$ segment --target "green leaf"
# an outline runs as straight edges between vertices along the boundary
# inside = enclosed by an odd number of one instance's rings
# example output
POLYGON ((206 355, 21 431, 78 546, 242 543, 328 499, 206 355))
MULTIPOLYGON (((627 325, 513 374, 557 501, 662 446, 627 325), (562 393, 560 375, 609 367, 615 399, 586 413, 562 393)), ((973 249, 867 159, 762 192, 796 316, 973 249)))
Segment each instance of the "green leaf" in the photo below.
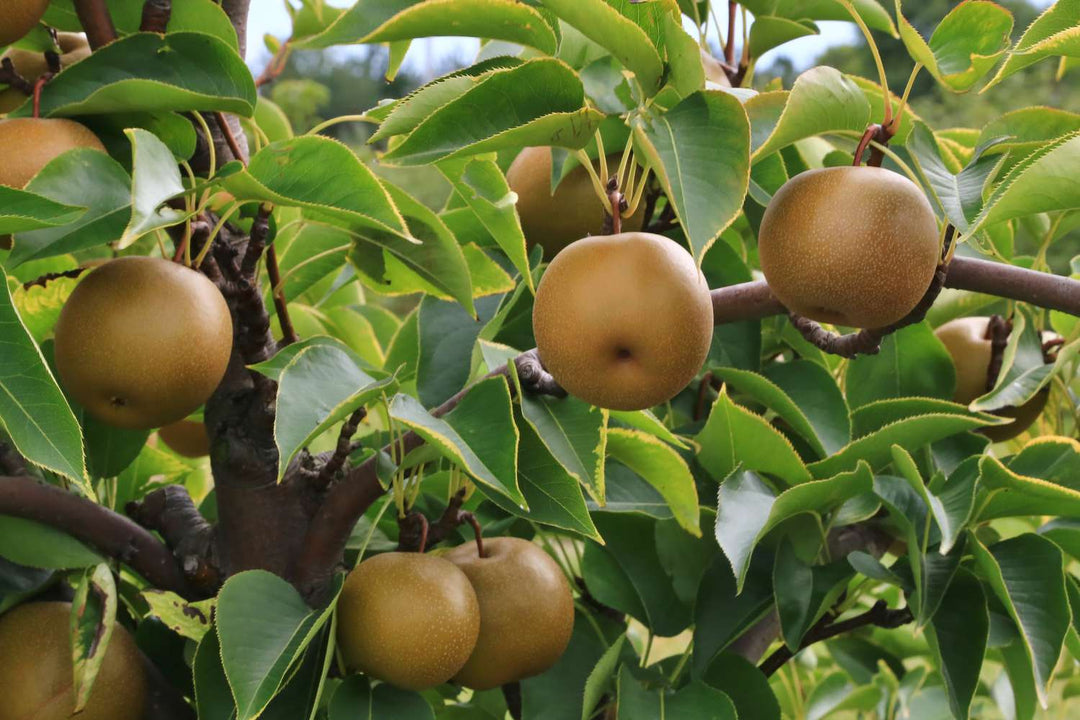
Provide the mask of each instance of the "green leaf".
POLYGON ((358 0, 353 6, 339 15, 320 32, 299 40, 295 46, 301 49, 319 49, 342 44, 368 44, 449 35, 499 40, 529 46, 551 55, 556 51, 556 38, 551 28, 535 9, 512 0, 456 0, 451 3, 433 1, 403 0, 358 0))
POLYGON ((946 349, 927 323, 918 323, 885 337, 878 354, 857 356, 851 360, 845 373, 848 403, 855 409, 874 401, 890 398, 922 397, 951 399, 955 388, 955 367, 946 349))
POLYGON ((332 346, 315 344, 298 352, 281 373, 278 388, 274 435, 279 454, 278 481, 282 479, 293 457, 316 437, 344 419, 360 407, 386 393, 393 392, 396 386, 395 378, 376 380, 360 369, 348 354, 332 346))
POLYGON ((287 671, 302 655, 306 647, 329 618, 334 606, 332 601, 323 611, 313 611, 290 584, 275 575, 262 570, 240 572, 228 579, 219 594, 216 618, 222 664, 237 706, 237 720, 249 720, 258 717, 285 681, 287 671))
POLYGON ((763 418, 735 404, 728 396, 726 388, 722 388, 715 402, 705 425, 695 438, 699 446, 698 461, 715 480, 725 478, 738 466, 776 476, 791 485, 809 480, 811 475, 789 441, 763 418))
POLYGON ((353 675, 345 679, 338 687, 330 700, 328 708, 328 720, 382 720, 382 718, 392 718, 396 720, 434 720, 435 716, 431 706, 419 693, 402 690, 384 683, 372 688, 368 679, 359 675, 353 675))
POLYGON ((838 451, 851 441, 851 432, 848 404, 831 373, 821 365, 809 360, 795 360, 790 362, 770 364, 764 371, 766 378, 787 394, 809 421, 827 455, 838 451))
POLYGON ((750 58, 757 58, 774 48, 795 39, 811 35, 817 35, 821 32, 813 22, 794 20, 782 17, 764 15, 755 17, 750 28, 749 43, 750 58))
POLYGON ((61 203, 77 203, 88 208, 78 219, 68 224, 18 234, 15 238, 15 245, 8 262, 12 268, 28 261, 60 255, 113 242, 121 236, 129 221, 131 210, 131 179, 121 165, 103 153, 93 149, 77 149, 63 154, 46 165, 28 185, 28 190, 61 203))
MULTIPOLYGON (((343 230, 325 225, 313 224, 303 224, 298 229, 284 252, 279 254, 279 266, 283 284, 283 292, 286 298, 300 298, 312 288, 321 288, 323 283, 338 275, 347 262, 347 255, 353 243, 352 235, 343 230)), ((281 243, 280 234, 276 242, 281 243)))
POLYGON ((749 155, 749 126, 744 109, 736 97, 721 91, 701 91, 691 95, 663 114, 643 118, 634 128, 635 143, 648 159, 676 212, 698 266, 711 245, 738 215, 748 188, 750 168, 749 155))
MULTIPOLYGON (((178 32, 164 36, 153 33, 140 33, 121 38, 97 50, 89 57, 66 69, 50 82, 47 92, 42 94, 41 115, 47 117, 145 111, 224 111, 246 116, 253 115, 256 99, 254 80, 236 51, 220 39, 204 33, 178 32), (206 67, 215 68, 214 72, 205 72, 206 67)), ((28 102, 11 115, 28 117, 33 110, 28 102)))
POLYGON ((757 474, 743 470, 736 471, 721 484, 718 495, 718 504, 715 531, 718 544, 731 564, 737 581, 737 588, 741 592, 754 550, 759 542, 772 530, 788 519, 804 513, 819 517, 853 497, 872 490, 873 477, 865 463, 853 472, 840 474, 825 480, 811 481, 796 486, 776 495, 757 474))
POLYGON ((118 250, 127 247, 140 237, 156 229, 172 226, 184 220, 184 213, 163 205, 168 199, 184 194, 185 190, 176 161, 168 147, 150 132, 140 129, 131 129, 125 131, 131 142, 133 157, 132 192, 132 217, 117 246, 118 250))
POLYGON ((252 157, 248 166, 222 178, 222 186, 240 201, 269 202, 279 206, 302 208, 310 217, 341 225, 351 230, 366 229, 380 230, 409 239, 411 235, 401 214, 395 206, 389 194, 370 169, 344 144, 323 136, 304 136, 270 144, 252 157))
MULTIPOLYGON (((522 720, 547 720, 551 718, 575 720, 581 712, 584 696, 584 687, 588 676, 606 649, 607 641, 602 635, 596 632, 596 626, 580 611, 575 617, 574 627, 569 646, 554 666, 539 675, 521 681, 522 711, 522 720)), ((501 718, 505 717, 505 704, 498 702, 489 704, 491 714, 501 718)), ((492 692, 496 701, 502 701, 502 693, 497 690, 492 692)), ((474 714, 460 720, 478 720, 474 714)), ((474 701, 481 695, 475 694, 474 701)))
POLYGON ((633 676, 628 667, 623 666, 618 677, 617 694, 619 698, 617 720, 653 720, 660 717, 666 720, 735 720, 744 716, 737 713, 732 700, 724 693, 696 680, 671 694, 662 689, 646 689, 633 676))
POLYGON ((710 687, 722 691, 729 699, 737 712, 738 720, 780 720, 781 711, 776 697, 763 673, 749 661, 736 653, 724 653, 714 659, 702 679, 710 687))
POLYGON ((673 636, 686 629, 691 623, 690 606, 681 601, 674 589, 656 548, 655 537, 656 520, 635 515, 602 513, 595 516, 596 525, 607 544, 602 547, 592 543, 586 543, 583 573, 591 593, 604 604, 609 604, 635 617, 657 634, 664 636, 673 636))
POLYGON ((608 685, 615 673, 619 658, 626 639, 626 635, 620 635, 618 639, 606 650, 589 674, 585 684, 581 720, 590 720, 608 685))
POLYGON ((798 76, 790 93, 764 93, 751 98, 746 104, 746 111, 750 118, 752 130, 752 159, 762 158, 799 140, 824 133, 848 131, 862 133, 870 121, 870 105, 859 86, 835 69, 820 65, 798 76))
POLYGON ((50 526, 14 516, 0 515, 0 556, 20 565, 49 569, 77 569, 95 566, 103 561, 102 557, 75 538, 50 526))
POLYGON ((473 300, 473 284, 465 256, 455 237, 440 217, 417 200, 396 186, 384 183, 392 201, 401 211, 409 223, 409 230, 416 241, 379 229, 362 229, 357 231, 358 238, 363 241, 354 245, 349 261, 363 274, 376 279, 381 292, 392 289, 401 282, 401 273, 421 280, 420 287, 410 287, 409 292, 423 291, 442 297, 448 297, 457 301, 471 314, 476 315, 473 300))
POLYGON ((533 429, 549 452, 576 481, 581 484, 595 501, 602 505, 605 497, 605 485, 604 462, 607 433, 607 422, 606 411, 571 396, 562 399, 522 392, 519 386, 518 394, 524 419, 533 429))
POLYGON ((77 406, 73 406, 81 422, 86 453, 87 468, 92 477, 101 478, 111 478, 120 475, 141 453, 150 435, 150 430, 126 429, 116 428, 96 419, 77 406))
POLYGON ((979 475, 979 460, 977 456, 972 456, 960 464, 949 476, 945 483, 934 491, 928 491, 927 498, 930 509, 941 532, 942 537, 940 549, 941 553, 948 553, 961 536, 972 516, 976 487, 979 475))
MULTIPOLYGON (((844 21, 851 22, 853 18, 842 5, 834 0, 749 0, 743 3, 756 17, 760 15, 773 15, 797 19, 844 21)), ((852 4, 860 17, 870 28, 884 32, 896 37, 896 29, 889 14, 877 0, 852 0, 852 4)))
POLYGON ((1080 133, 1073 133, 1048 144, 1016 165, 997 186, 986 200, 981 211, 968 230, 969 236, 985 227, 1012 219, 1040 213, 1074 209, 1080 207, 1080 190, 1072 180, 1071 171, 1080 160, 1080 133))
POLYGON ((47 228, 66 225, 74 222, 86 212, 85 208, 56 202, 44 196, 18 189, 0 186, 0 234, 21 233, 42 228, 47 228))
POLYGON ((906 448, 917 448, 971 430, 986 426, 987 422, 976 417, 938 414, 926 414, 894 422, 869 435, 858 439, 828 458, 809 465, 809 471, 817 478, 828 477, 852 469, 859 461, 865 461, 874 469, 880 469, 891 461, 891 446, 896 445, 906 448))
POLYGON ((702 677, 715 657, 774 607, 772 584, 772 557, 765 553, 758 553, 753 560, 742 591, 738 591, 730 564, 726 558, 717 556, 703 576, 694 608, 693 661, 693 677, 702 677))
POLYGON ((950 586, 927 631, 927 637, 944 680, 954 718, 968 718, 971 704, 979 684, 979 675, 984 661, 989 631, 989 617, 986 598, 981 583, 967 570, 961 569, 950 586))
POLYGON ((653 413, 649 409, 639 411, 609 411, 608 414, 610 419, 627 426, 645 432, 661 439, 681 449, 687 449, 691 448, 681 437, 673 432, 653 413))
POLYGON ((673 519, 673 514, 667 503, 655 488, 631 470, 609 457, 605 463, 605 504, 601 506, 593 500, 587 501, 591 512, 636 513, 659 519, 673 519))
MULTIPOLYGON (((714 371, 714 375, 741 392, 745 393, 775 413, 792 427, 795 432, 807 441, 819 458, 827 456, 828 452, 823 445, 809 419, 797 403, 779 387, 761 374, 730 368, 722 368, 714 371)), ((821 367, 808 363, 804 363, 804 367, 821 367)))
POLYGON ((568 65, 554 58, 539 58, 509 69, 493 72, 457 98, 435 111, 383 157, 388 164, 417 165, 527 145, 552 145, 571 148, 583 148, 591 139, 601 117, 600 113, 587 107, 581 80, 568 65), (484 123, 475 123, 477 117, 486 118, 484 123))
POLYGON ((604 0, 543 0, 544 6, 550 9, 562 20, 579 31, 586 37, 607 50, 625 66, 633 74, 648 97, 659 90, 664 67, 660 55, 654 43, 641 27, 604 0))
MULTIPOLYGON (((40 350, 28 332, 15 310, 6 281, 0 291, 0 337, 4 338, 3 351, 0 355, 0 419, 17 451, 29 461, 65 476, 79 484, 86 494, 91 494, 84 480, 86 474, 81 429, 40 350)), ((6 277, 1 266, 0 277, 6 277)))
POLYGON ((1011 154, 1010 160, 1026 157, 1054 139, 1080 131, 1080 114, 1049 107, 1038 106, 1018 109, 1004 114, 984 125, 976 140, 976 146, 989 145, 992 140, 1002 141, 987 147, 986 154, 1011 154))
POLYGON ((236 720, 236 707, 223 666, 220 643, 217 632, 208 632, 197 646, 194 656, 192 671, 197 715, 200 720, 236 720))
POLYGON ((518 466, 518 483, 529 508, 527 513, 495 492, 489 497, 506 511, 539 523, 574 532, 599 542, 602 540, 590 516, 580 485, 550 453, 532 427, 519 421, 517 425, 520 435, 518 466))
POLYGON ((896 0, 895 4, 901 38, 913 58, 922 64, 940 83, 953 92, 966 92, 991 70, 1010 45, 1010 35, 1013 24, 1012 14, 1006 9, 992 2, 968 2, 954 8, 940 21, 928 43, 902 14, 901 0, 896 0))
POLYGON ((437 406, 462 389, 468 381, 472 367, 474 348, 484 326, 494 315, 499 303, 498 298, 485 298, 478 303, 479 318, 474 318, 461 305, 426 296, 421 300, 418 314, 419 356, 417 371, 417 387, 419 399, 427 407, 437 406))
POLYGON ((271 358, 262 362, 247 366, 251 369, 279 383, 282 374, 300 352, 312 347, 321 346, 335 348, 347 354, 358 365, 362 366, 363 362, 345 343, 336 338, 324 335, 307 338, 283 347, 271 358))
POLYGON ((900 397, 874 401, 860 407, 852 413, 851 418, 854 438, 859 439, 873 434, 894 423, 914 417, 932 414, 963 417, 979 421, 984 426, 996 426, 1004 423, 1000 417, 984 413, 974 413, 965 406, 946 400, 940 400, 923 397, 900 397))
POLYGON ((500 494, 523 509, 529 509, 517 483, 517 451, 519 432, 513 420, 512 404, 508 386, 504 377, 494 377, 474 384, 454 410, 442 418, 433 418, 416 399, 402 394, 396 395, 391 404, 391 416, 432 444, 443 456, 460 465, 474 478, 488 489, 500 494))
POLYGON ((151 615, 159 619, 172 630, 183 637, 200 642, 211 629, 211 621, 214 615, 217 601, 213 598, 194 602, 190 602, 171 592, 153 589, 142 591, 142 596, 149 606, 151 615))
POLYGON ((1080 490, 1072 486, 1075 482, 1075 478, 1069 478, 1069 485, 1041 478, 1018 474, 1012 465, 1007 469, 996 457, 985 455, 979 459, 979 488, 987 491, 977 519, 981 521, 1000 517, 1042 515, 1052 515, 1070 517, 1080 517, 1080 490))
POLYGON ((439 168, 451 183, 458 194, 472 210, 524 279, 530 290, 534 289, 525 241, 519 218, 515 209, 515 198, 502 171, 492 158, 473 158, 462 163, 441 163, 439 168))
POLYGON ((810 629, 835 603, 853 575, 853 569, 846 560, 819 566, 808 565, 799 558, 792 542, 785 538, 781 543, 776 554, 773 575, 773 584, 782 636, 788 648, 795 652, 800 649, 803 638, 810 629))
POLYGON ((997 597, 1005 606, 1020 631, 1025 653, 1031 662, 1038 697, 1044 708, 1048 705, 1047 690, 1064 642, 1065 635, 1071 624, 1071 613, 1066 593, 1061 551, 1051 541, 1034 534, 1028 533, 995 544, 988 549, 972 534, 970 544, 977 562, 997 597))
POLYGON ((1059 55, 1071 58, 1080 57, 1080 6, 1069 0, 1063 0, 1052 5, 1032 23, 1017 42, 993 79, 983 88, 984 92, 1011 75, 1046 58, 1059 55))
POLYGON ((678 452, 654 436, 638 431, 611 427, 607 432, 607 453, 633 471, 657 489, 672 510, 675 518, 686 531, 695 536, 700 536, 698 501, 697 489, 689 468, 678 452))
POLYGON ((848 710, 872 711, 881 700, 882 690, 875 685, 854 685, 846 673, 838 672, 826 677, 817 683, 810 693, 806 701, 806 720, 822 720, 835 712, 839 713, 848 710))
POLYGON ((111 570, 107 564, 102 563, 85 572, 75 590, 71 611, 72 656, 74 673, 74 710, 76 714, 85 708, 106 655, 116 621, 117 599, 117 588, 111 570))

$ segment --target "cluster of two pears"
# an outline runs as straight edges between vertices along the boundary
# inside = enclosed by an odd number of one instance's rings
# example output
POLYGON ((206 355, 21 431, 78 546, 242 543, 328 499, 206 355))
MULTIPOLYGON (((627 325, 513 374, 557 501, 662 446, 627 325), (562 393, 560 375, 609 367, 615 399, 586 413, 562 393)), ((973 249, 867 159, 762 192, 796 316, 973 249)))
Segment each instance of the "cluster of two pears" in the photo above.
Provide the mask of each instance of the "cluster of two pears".
POLYGON ((559 659, 569 643, 574 621, 573 599, 567 582, 557 564, 535 544, 518 538, 503 537, 483 541, 483 557, 475 543, 468 542, 439 556, 421 553, 389 552, 365 560, 348 575, 337 604, 339 644, 347 667, 404 689, 423 690, 451 681, 482 691, 542 673, 559 659))

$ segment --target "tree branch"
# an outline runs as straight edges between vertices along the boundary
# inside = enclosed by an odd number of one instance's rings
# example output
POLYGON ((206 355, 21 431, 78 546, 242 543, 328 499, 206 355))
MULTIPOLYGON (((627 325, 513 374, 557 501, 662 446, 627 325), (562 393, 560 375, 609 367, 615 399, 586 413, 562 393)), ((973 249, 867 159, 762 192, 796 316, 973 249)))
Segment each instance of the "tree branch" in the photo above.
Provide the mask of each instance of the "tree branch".
POLYGON ((186 489, 177 484, 155 490, 139 500, 128 503, 125 509, 130 517, 144 527, 159 532, 182 568, 191 589, 202 597, 210 597, 216 594, 222 580, 217 561, 213 527, 199 512, 186 489))
MULTIPOLYGON (((813 644, 868 626, 874 626, 886 629, 895 629, 913 621, 914 617, 910 609, 906 607, 898 610, 890 610, 884 600, 880 600, 869 610, 862 614, 841 622, 833 622, 828 614, 806 634, 799 648, 801 650, 813 644)), ((773 652, 758 668, 769 678, 796 654, 785 645, 773 652)))
POLYGON ((171 16, 171 0, 145 0, 141 18, 140 31, 146 32, 165 33, 171 16))
POLYGON ((86 33, 89 46, 94 50, 108 44, 117 38, 117 34, 106 0, 73 0, 77 16, 86 33))
POLYGON ((59 529, 93 546, 108 556, 116 558, 128 565, 156 587, 187 596, 189 589, 184 577, 170 551, 150 533, 126 517, 84 498, 28 477, 0 477, 0 513, 31 520, 59 529))
MULTIPOLYGON (((1007 264, 963 257, 953 257, 945 281, 945 287, 988 294, 1080 316, 1080 281, 1054 274, 1035 271, 1007 264)), ((760 280, 712 290, 714 322, 718 324, 758 319, 787 313, 786 309, 773 295, 766 281, 760 280)))

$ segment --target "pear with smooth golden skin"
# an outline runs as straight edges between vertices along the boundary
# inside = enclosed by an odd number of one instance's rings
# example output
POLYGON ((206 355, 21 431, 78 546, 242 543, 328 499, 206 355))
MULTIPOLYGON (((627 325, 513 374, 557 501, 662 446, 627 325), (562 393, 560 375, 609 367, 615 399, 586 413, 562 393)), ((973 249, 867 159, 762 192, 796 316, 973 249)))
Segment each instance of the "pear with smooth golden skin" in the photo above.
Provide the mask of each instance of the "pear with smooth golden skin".
POLYGON ((204 422, 185 419, 160 428, 157 433, 161 441, 172 450, 183 457, 192 458, 200 458, 208 455, 210 450, 210 441, 204 422))
POLYGON ((789 310, 816 321, 858 328, 882 328, 905 318, 925 295, 940 259, 938 223, 930 204, 922 190, 904 176, 878 167, 860 166, 811 170, 792 177, 773 197, 764 214, 760 228, 758 245, 761 268, 775 297, 789 310))
MULTIPOLYGON (((10 48, 1 57, 10 59, 17 73, 32 84, 49 70, 44 53, 20 48, 10 48)), ((57 44, 60 50, 60 68, 64 69, 89 56, 91 52, 86 36, 81 33, 58 32, 57 44)), ((9 87, 0 91, 0 113, 7 113, 19 108, 29 97, 16 88, 9 87)))
MULTIPOLYGON (((945 346, 956 366, 957 384, 953 400, 965 406, 988 392, 987 382, 992 353, 992 340, 988 337, 990 317, 965 317, 955 319, 940 326, 934 333, 945 346)), ((1002 408, 992 414, 1014 419, 1011 424, 983 428, 979 431, 995 442, 1001 442, 1018 436, 1030 427, 1042 413, 1048 401, 1049 389, 1044 389, 1022 406, 1002 408)))
POLYGON ((464 573, 453 564, 440 557, 418 553, 391 552, 374 556, 362 562, 347 577, 337 604, 338 619, 337 640, 347 667, 401 688, 418 691, 437 686, 451 679, 463 666, 475 647, 480 627, 480 611, 475 592, 464 573))
POLYGON ((540 360, 560 385, 570 393, 598 407, 619 410, 640 410, 663 403, 675 396, 696 376, 708 355, 713 331, 713 310, 708 284, 689 253, 678 244, 662 236, 637 231, 615 235, 587 237, 567 247, 550 263, 537 288, 532 320, 540 360))
POLYGON ((70 639, 71 604, 58 602, 31 602, 19 606, 0 616, 0 720, 67 720, 73 717, 79 720, 139 720, 143 717, 147 691, 142 659, 130 634, 119 623, 114 626, 104 657, 84 710, 74 716, 73 667, 70 639))
POLYGON ((480 557, 477 545, 471 541, 452 549, 443 556, 463 570, 475 590, 480 610, 480 631, 476 646, 465 665, 454 677, 454 681, 476 690, 486 690, 542 673, 556 663, 569 644, 574 624, 574 608, 571 590, 559 566, 538 546, 521 538, 502 537, 484 540, 484 556, 480 557))
POLYGON ((4 0, 0 5, 0 46, 4 46, 17 41, 25 36, 40 22, 49 6, 49 0, 4 0))
MULTIPOLYGON (((545 257, 550 259, 567 245, 587 235, 598 235, 603 231, 606 208, 597 196, 587 169, 581 165, 575 168, 563 178, 553 195, 551 189, 552 167, 552 152, 550 147, 530 147, 522 150, 507 170, 506 177, 511 190, 517 194, 517 208, 528 247, 539 245, 544 248, 545 257)), ((642 203, 633 216, 622 220, 623 231, 639 231, 643 225, 644 207, 642 203)), ((618 167, 622 157, 617 154, 607 156, 608 171, 613 174, 618 167)), ((597 161, 594 166, 599 174, 599 166, 597 161)))
POLYGON ((224 376, 231 355, 233 332, 230 310, 217 288, 205 276, 185 266, 159 258, 131 256, 113 260, 85 275, 65 304, 55 328, 55 358, 60 380, 67 391, 96 418, 114 427, 147 429, 165 426, 185 418, 206 401, 224 376))

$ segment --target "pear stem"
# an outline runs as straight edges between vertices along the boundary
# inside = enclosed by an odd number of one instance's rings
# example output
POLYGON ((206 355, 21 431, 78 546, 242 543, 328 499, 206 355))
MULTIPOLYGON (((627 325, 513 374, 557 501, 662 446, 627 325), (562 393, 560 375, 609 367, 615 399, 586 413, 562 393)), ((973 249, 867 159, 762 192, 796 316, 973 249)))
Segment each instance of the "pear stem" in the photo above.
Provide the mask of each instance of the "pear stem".
POLYGON ((486 557, 483 544, 482 535, 482 529, 477 519, 473 513, 468 511, 464 511, 459 514, 459 519, 470 524, 474 530, 478 554, 480 558, 486 557))
POLYGON ((422 513, 418 513, 417 515, 420 525, 420 538, 417 552, 421 554, 425 552, 427 544, 429 529, 429 523, 426 517, 422 513))
POLYGON ((37 79, 33 86, 33 113, 32 117, 36 119, 40 117, 41 93, 45 85, 54 75, 50 72, 46 72, 37 79))
POLYGON ((1008 320, 999 315, 994 315, 990 318, 986 332, 985 338, 991 341, 991 350, 990 361, 988 365, 985 389, 989 393, 995 386, 1003 364, 1005 352, 1012 329, 1012 323, 1008 320))

